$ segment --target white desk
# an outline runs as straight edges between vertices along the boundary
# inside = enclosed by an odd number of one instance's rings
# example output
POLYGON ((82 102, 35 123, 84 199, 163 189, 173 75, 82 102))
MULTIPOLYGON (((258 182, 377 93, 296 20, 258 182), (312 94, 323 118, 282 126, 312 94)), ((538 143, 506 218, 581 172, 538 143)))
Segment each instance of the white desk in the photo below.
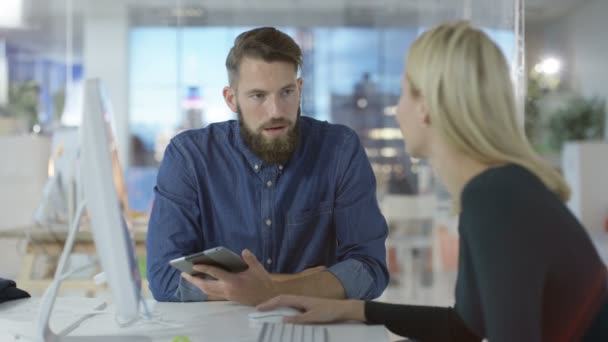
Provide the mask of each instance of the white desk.
MULTIPOLYGON (((175 336, 185 336, 192 342, 223 341, 252 342, 257 341, 257 336, 261 328, 250 322, 247 315, 255 309, 230 302, 166 303, 151 302, 152 320, 143 319, 125 328, 119 328, 115 322, 111 307, 100 310, 98 314, 90 315, 91 311, 105 303, 99 299, 63 297, 57 299, 51 321, 51 328, 58 333, 70 336, 111 335, 136 335, 149 337, 150 341, 170 342, 175 336)), ((0 341, 16 341, 23 342, 32 340, 37 318, 39 298, 31 298, 0 304, 0 341)), ((327 325, 331 342, 342 341, 356 342, 361 341, 389 341, 387 330, 382 326, 370 326, 354 323, 327 325)))

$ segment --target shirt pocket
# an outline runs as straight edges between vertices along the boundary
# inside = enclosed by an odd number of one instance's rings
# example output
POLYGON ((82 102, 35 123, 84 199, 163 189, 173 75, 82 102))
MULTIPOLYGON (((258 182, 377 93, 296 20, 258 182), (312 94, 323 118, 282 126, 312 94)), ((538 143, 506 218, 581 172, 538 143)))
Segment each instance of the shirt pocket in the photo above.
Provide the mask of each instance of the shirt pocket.
POLYGON ((326 220, 328 215, 330 217, 333 212, 333 201, 320 202, 316 207, 311 209, 299 210, 292 210, 287 213, 287 228, 293 228, 297 226, 301 226, 305 227, 324 219, 326 220))
POLYGON ((284 231, 283 240, 281 251, 287 263, 293 263, 294 260, 298 260, 299 264, 296 271, 300 271, 311 266, 325 265, 329 265, 334 261, 335 252, 333 232, 333 218, 334 204, 332 200, 327 202, 322 202, 315 206, 309 209, 299 209, 289 211, 286 215, 286 226, 284 231))

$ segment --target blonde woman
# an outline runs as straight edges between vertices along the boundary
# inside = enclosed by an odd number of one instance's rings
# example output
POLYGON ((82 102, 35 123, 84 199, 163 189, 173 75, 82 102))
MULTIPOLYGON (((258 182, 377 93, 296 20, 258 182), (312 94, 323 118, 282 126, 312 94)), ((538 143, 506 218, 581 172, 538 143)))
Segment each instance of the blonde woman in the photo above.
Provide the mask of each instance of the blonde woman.
POLYGON ((410 155, 429 160, 457 203, 459 209, 460 255, 454 309, 357 301, 342 301, 289 296, 277 297, 257 307, 261 311, 290 305, 302 310, 303 314, 284 319, 286 322, 297 323, 355 320, 384 325, 397 334, 422 341, 472 341, 487 338, 491 341, 573 341, 582 339, 608 341, 607 271, 584 229, 564 204, 569 195, 568 187, 560 175, 541 161, 531 148, 517 119, 514 97, 507 64, 499 48, 481 31, 464 22, 439 25, 420 36, 409 49, 397 116, 410 155))

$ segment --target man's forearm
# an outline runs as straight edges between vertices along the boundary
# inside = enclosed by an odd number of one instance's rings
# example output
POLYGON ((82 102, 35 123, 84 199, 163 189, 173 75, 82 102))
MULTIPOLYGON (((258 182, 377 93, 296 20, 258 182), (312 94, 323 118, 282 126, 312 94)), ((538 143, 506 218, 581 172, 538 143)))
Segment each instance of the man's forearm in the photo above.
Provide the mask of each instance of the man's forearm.
POLYGON ((316 266, 318 267, 314 267, 306 269, 298 273, 292 274, 270 274, 271 279, 274 281, 287 281, 289 280, 301 278, 318 272, 325 271, 327 268, 324 266, 316 266))
POLYGON ((288 280, 277 282, 275 282, 276 290, 277 294, 284 294, 308 296, 318 297, 322 298, 341 299, 345 299, 345 291, 340 281, 331 273, 327 271, 317 272, 310 275, 288 280))

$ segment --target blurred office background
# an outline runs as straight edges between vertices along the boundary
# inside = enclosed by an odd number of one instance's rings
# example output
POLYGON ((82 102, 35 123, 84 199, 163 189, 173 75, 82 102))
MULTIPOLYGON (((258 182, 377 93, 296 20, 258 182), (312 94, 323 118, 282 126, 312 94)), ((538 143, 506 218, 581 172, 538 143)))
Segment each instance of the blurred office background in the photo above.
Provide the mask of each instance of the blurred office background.
MULTIPOLYGON (((456 218, 451 215, 449 197, 434 177, 430 165, 407 156, 395 116, 405 53, 420 31, 445 20, 470 19, 488 33, 504 52, 510 64, 522 121, 536 149, 567 176, 576 193, 570 207, 578 214, 604 253, 608 226, 608 149, 605 110, 608 44, 602 35, 608 28, 603 15, 608 12, 608 2, 601 0, 383 0, 379 1, 339 0, 267 0, 255 1, 233 0, 106 0, 3 0, 0 4, 0 249, 0 277, 18 279, 18 285, 39 295, 47 284, 65 237, 66 225, 79 199, 77 169, 79 126, 82 102, 81 86, 85 78, 98 77, 105 83, 113 111, 114 132, 127 192, 130 223, 139 246, 143 249, 147 216, 152 205, 155 177, 167 143, 177 133, 214 122, 237 118, 222 101, 221 90, 227 83, 224 61, 233 40, 241 31, 257 26, 276 26, 295 38, 304 52, 302 114, 355 128, 362 140, 378 180, 378 199, 391 228, 388 257, 394 280, 384 297, 394 301, 450 305, 457 254, 456 218)), ((95 295, 97 288, 85 279, 74 282, 71 292, 95 295)), ((85 247, 72 258, 88 260, 93 250, 84 228, 79 241, 85 247)), ((146 255, 139 255, 143 267, 146 255)))

